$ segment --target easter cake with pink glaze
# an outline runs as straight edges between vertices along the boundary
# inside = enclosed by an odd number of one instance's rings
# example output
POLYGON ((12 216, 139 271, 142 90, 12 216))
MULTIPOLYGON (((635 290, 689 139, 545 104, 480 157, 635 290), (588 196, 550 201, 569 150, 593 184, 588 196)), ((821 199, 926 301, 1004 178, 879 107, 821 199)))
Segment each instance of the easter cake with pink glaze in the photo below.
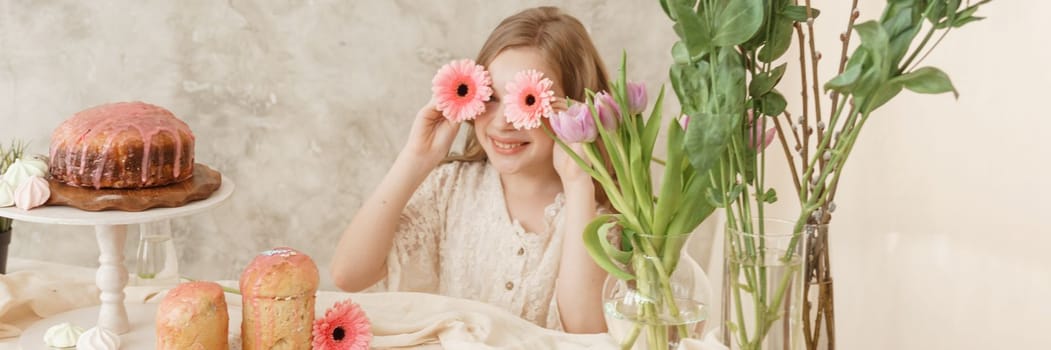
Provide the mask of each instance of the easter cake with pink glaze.
POLYGON ((290 248, 275 248, 259 254, 243 271, 239 284, 242 295, 242 346, 243 350, 264 349, 307 350, 311 349, 312 329, 315 313, 315 303, 319 280, 319 274, 316 264, 309 256, 290 248))
POLYGON ((223 290, 216 282, 185 282, 169 291, 158 307, 156 318, 156 350, 180 350, 184 349, 207 350, 228 350, 228 330, 229 316, 223 290))
POLYGON ((187 124, 162 107, 142 102, 121 102, 97 106, 77 113, 63 123, 53 132, 50 147, 50 173, 52 180, 76 187, 135 189, 169 185, 189 179, 194 174, 194 136, 187 124))

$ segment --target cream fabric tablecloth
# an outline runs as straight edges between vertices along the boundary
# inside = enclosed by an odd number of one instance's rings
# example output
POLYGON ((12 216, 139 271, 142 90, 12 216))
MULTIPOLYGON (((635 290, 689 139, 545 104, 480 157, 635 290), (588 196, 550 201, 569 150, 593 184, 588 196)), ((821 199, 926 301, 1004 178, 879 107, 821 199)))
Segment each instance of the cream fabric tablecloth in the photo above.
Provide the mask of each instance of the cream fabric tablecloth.
MULTIPOLYGON (((465 349, 617 349, 615 342, 608 334, 569 334, 542 328, 493 306, 474 301, 420 293, 346 293, 321 291, 318 295, 317 304, 330 306, 336 302, 350 298, 364 309, 371 321, 374 335, 372 344, 374 348, 465 349)), ((66 311, 100 304, 94 280, 95 269, 11 258, 7 275, 0 275, 0 350, 20 350, 17 344, 21 331, 39 319, 66 311)), ((159 303, 166 290, 160 287, 130 286, 125 289, 127 302, 159 303)), ((703 350, 723 348, 715 343, 687 340, 681 348, 703 350)), ((238 298, 227 298, 237 304, 238 298)))

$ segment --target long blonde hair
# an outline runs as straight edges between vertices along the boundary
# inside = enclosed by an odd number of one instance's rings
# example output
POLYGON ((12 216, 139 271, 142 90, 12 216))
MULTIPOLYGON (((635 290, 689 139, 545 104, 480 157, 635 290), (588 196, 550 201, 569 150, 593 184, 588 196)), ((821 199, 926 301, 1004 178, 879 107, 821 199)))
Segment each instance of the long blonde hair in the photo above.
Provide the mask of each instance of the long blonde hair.
MULTIPOLYGON (((551 68, 555 70, 557 81, 561 82, 567 98, 577 101, 585 101, 585 89, 597 92, 608 90, 608 76, 605 66, 584 27, 576 18, 563 12, 556 7, 538 7, 524 10, 505 19, 493 30, 478 54, 476 62, 486 67, 503 51, 510 48, 529 47, 538 49, 551 68)), ((468 132, 463 154, 447 157, 445 161, 486 161, 486 154, 476 138, 472 123, 467 128, 468 132)))

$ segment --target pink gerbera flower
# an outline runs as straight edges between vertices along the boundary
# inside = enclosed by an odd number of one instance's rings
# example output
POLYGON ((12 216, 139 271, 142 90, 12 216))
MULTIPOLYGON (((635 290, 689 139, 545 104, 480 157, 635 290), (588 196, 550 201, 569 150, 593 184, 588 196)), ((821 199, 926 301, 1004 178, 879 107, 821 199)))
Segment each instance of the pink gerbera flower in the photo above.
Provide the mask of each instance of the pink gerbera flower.
POLYGON ((538 71, 530 69, 516 74, 513 80, 506 84, 507 95, 504 101, 507 121, 517 129, 531 129, 541 126, 541 117, 549 117, 552 113, 552 104, 554 93, 552 89, 553 82, 538 71))
POLYGON ((490 100, 492 94, 491 79, 487 71, 481 65, 477 65, 473 60, 465 59, 451 62, 440 69, 432 80, 432 90, 437 109, 449 120, 453 122, 460 122, 473 119, 485 111, 485 102, 490 100))
POLYGON ((313 325, 313 338, 312 345, 314 350, 367 350, 372 337, 369 320, 359 306, 348 300, 336 303, 332 308, 328 309, 324 317, 315 321, 313 325))

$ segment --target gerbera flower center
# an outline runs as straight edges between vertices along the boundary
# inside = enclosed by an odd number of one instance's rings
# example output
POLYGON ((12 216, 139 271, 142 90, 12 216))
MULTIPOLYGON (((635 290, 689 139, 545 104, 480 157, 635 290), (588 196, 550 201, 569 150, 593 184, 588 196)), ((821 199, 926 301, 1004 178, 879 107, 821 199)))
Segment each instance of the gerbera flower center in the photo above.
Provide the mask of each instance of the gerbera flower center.
POLYGON ((536 97, 533 95, 529 95, 525 97, 525 102, 527 106, 531 106, 535 104, 536 100, 536 97))
POLYGON ((333 339, 337 341, 341 341, 345 338, 346 334, 346 333, 342 326, 337 326, 339 327, 334 328, 332 334, 333 339))
POLYGON ((462 83, 458 85, 457 90, 457 95, 461 97, 464 97, 468 95, 469 89, 467 85, 467 84, 462 83))

